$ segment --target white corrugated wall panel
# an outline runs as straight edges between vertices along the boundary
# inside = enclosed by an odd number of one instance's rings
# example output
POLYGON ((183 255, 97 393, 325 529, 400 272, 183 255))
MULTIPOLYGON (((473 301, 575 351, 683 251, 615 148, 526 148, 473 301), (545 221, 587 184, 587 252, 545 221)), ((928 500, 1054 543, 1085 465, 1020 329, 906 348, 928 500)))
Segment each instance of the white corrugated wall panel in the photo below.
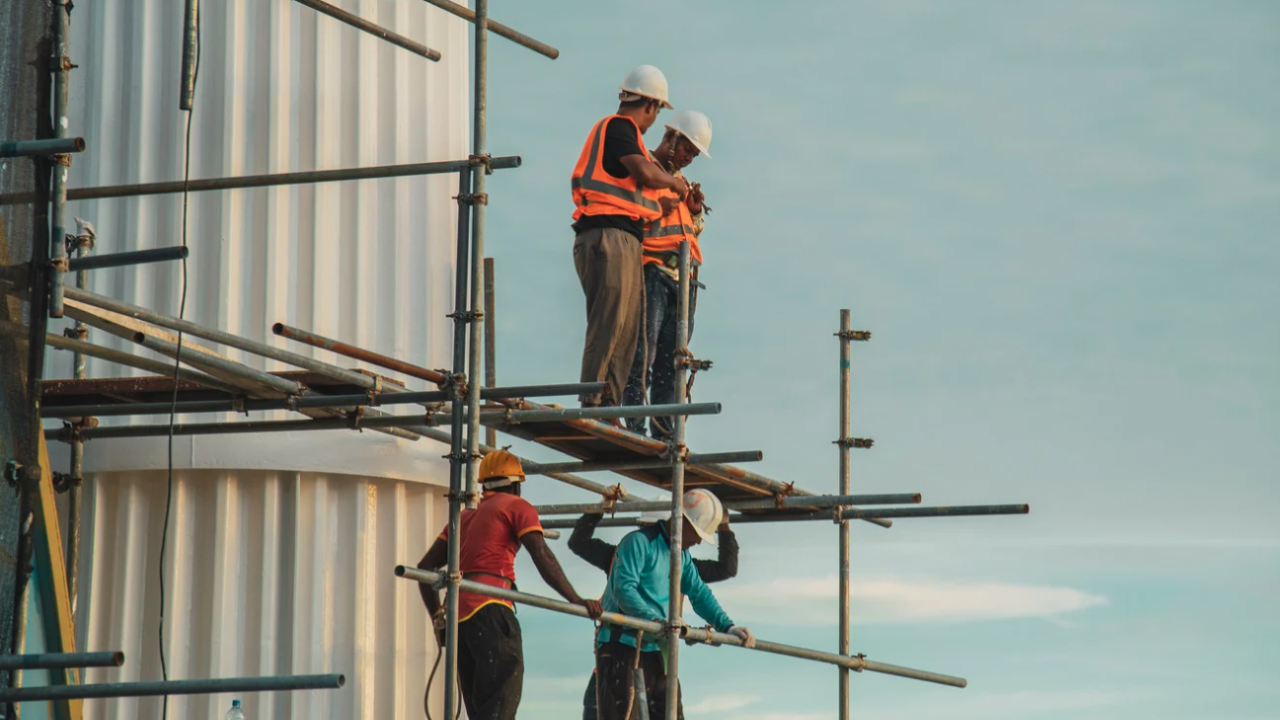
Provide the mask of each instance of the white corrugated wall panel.
MULTIPOLYGON (((437 488, 419 483, 316 473, 195 470, 175 475, 171 525, 164 569, 166 595, 165 650, 171 679, 341 672, 348 678, 342 690, 244 695, 245 710, 256 720, 299 718, 387 720, 422 716, 422 693, 436 653, 416 585, 391 576, 394 565, 421 557, 443 522, 445 507, 437 488)), ((85 682, 127 681, 158 678, 159 542, 164 513, 165 477, 159 473, 99 472, 87 486, 84 566, 82 576, 80 645, 90 649, 123 649, 128 660, 122 668, 88 670, 85 682)), ((159 699, 96 700, 86 705, 88 718, 159 718, 159 699)), ((169 712, 172 718, 220 718, 234 695, 170 697, 169 712)))
MULTIPOLYGON (((423 688, 436 652, 415 585, 393 578, 394 564, 418 559, 443 521, 441 445, 366 432, 176 438, 174 495, 165 564, 160 568, 167 454, 164 439, 115 440, 87 444, 78 647, 126 651, 124 668, 88 671, 85 681, 159 679, 159 581, 165 578, 165 657, 171 678, 344 672, 349 682, 343 690, 244 696, 250 718, 421 718, 423 688)), ((469 154, 469 25, 421 2, 398 0, 333 0, 337 5, 442 51, 442 62, 429 62, 288 0, 206 0, 201 4, 202 52, 191 147, 192 179, 457 159, 469 154)), ((435 368, 449 363, 456 175, 191 194, 186 318, 353 368, 359 364, 277 338, 269 330, 278 320, 435 368)), ((178 109, 183 3, 170 0, 118 0, 78 5, 72 16, 72 134, 85 136, 89 150, 74 159, 72 188, 182 179, 185 114, 178 109)), ((69 211, 96 224, 99 253, 177 245, 181 239, 181 195, 73 202, 69 211)), ((91 272, 89 290, 177 315, 181 267, 173 263, 91 272)), ((160 718, 158 699, 88 702, 89 718, 160 718)), ((171 697, 169 718, 221 718, 231 697, 171 697)), ((265 370, 292 369, 230 348, 214 348, 235 359, 265 370)), ((138 373, 90 360, 90 378, 138 373)), ((48 377, 68 376, 70 356, 53 352, 48 377)), ((127 350, 126 343, 93 329, 90 340, 127 350)))
MULTIPOLYGON (((421 2, 398 0, 341 0, 335 4, 442 51, 442 61, 433 63, 288 0, 211 0, 202 4, 202 49, 195 111, 192 117, 191 177, 203 178, 461 159, 469 154, 469 24, 421 2)), ((195 193, 190 196, 187 319, 349 366, 358 364, 275 337, 269 327, 278 320, 432 367, 448 365, 452 295, 457 177, 450 175, 195 193)), ((178 110, 183 3, 166 0, 122 0, 83 5, 73 15, 72 133, 85 136, 89 150, 75 158, 71 184, 76 187, 182 180, 185 113, 178 110)), ((100 253, 175 245, 181 241, 181 195, 74 202, 71 213, 95 223, 100 253)), ((181 284, 178 264, 164 263, 90 273, 90 290, 177 315, 181 284)), ((235 359, 268 370, 287 368, 231 348, 219 350, 235 359)), ((126 374, 128 370, 90 359, 89 376, 126 374)), ((93 341, 131 350, 124 342, 94 330, 93 341)), ((65 376, 70 357, 59 352, 52 376, 65 376)))

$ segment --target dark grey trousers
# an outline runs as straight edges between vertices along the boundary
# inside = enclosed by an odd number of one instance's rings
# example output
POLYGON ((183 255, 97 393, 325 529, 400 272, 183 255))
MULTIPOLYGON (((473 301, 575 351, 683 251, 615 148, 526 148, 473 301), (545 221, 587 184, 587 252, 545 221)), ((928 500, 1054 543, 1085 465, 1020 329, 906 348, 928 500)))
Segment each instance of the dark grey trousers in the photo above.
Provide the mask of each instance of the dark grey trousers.
POLYGON ((641 242, 631 234, 619 229, 605 228, 589 230, 576 236, 573 251, 574 262, 586 300, 587 323, 580 378, 581 382, 607 382, 606 397, 584 394, 580 399, 586 404, 621 404, 638 343, 643 342, 640 329, 644 308, 644 283, 641 242))

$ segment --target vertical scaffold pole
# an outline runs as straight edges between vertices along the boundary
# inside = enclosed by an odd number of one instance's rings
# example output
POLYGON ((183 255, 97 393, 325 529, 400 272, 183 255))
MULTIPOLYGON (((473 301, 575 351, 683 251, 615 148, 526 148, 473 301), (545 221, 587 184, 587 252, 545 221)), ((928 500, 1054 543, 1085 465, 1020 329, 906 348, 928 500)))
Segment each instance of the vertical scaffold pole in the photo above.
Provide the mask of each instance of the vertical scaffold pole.
MULTIPOLYGON (((843 308, 840 312, 840 357, 839 370, 840 386, 839 439, 837 443, 839 450, 839 494, 850 495, 850 420, 849 416, 850 396, 850 367, 851 361, 850 310, 843 308)), ((842 520, 839 524, 839 624, 840 629, 839 654, 848 655, 850 648, 851 551, 850 542, 850 520, 842 520)), ((850 678, 848 669, 841 667, 839 671, 839 720, 850 720, 850 678)))
MULTIPOLYGON (((71 614, 74 623, 77 614, 78 598, 78 573, 82 500, 82 487, 78 484, 83 478, 84 441, 77 436, 70 448, 70 474, 73 479, 68 495, 66 557, 66 568, 71 614)), ((77 351, 73 356, 73 377, 82 381, 86 376, 86 355, 77 351)), ((83 234, 77 237, 77 257, 84 257, 89 249, 90 237, 83 234)), ((74 326, 75 339, 84 342, 88 333, 87 325, 76 319, 74 326)), ((76 288, 86 290, 88 271, 82 269, 76 272, 76 288)))
POLYGON ((478 504, 476 459, 479 455, 481 369, 482 317, 480 312, 483 306, 483 269, 486 174, 489 170, 486 155, 487 73, 487 41, 488 37, 487 0, 475 0, 474 38, 473 147, 472 189, 474 200, 472 204, 471 252, 470 325, 469 389, 467 403, 469 410, 467 484, 467 507, 474 508, 478 504))
MULTIPOLYGON (((496 335, 495 294, 495 274, 493 258, 484 258, 484 309, 485 313, 484 324, 485 335, 484 344, 485 366, 485 387, 497 387, 496 368, 496 335)), ((489 426, 486 430, 486 444, 492 447, 497 445, 497 430, 489 426)))
MULTIPOLYGON (((59 318, 64 314, 63 292, 67 262, 65 239, 67 184, 68 168, 71 162, 71 154, 53 155, 52 179, 51 256, 49 299, 49 316, 59 318)), ((53 112, 54 135, 58 138, 66 138, 68 131, 68 109, 70 60, 67 56, 70 4, 68 0, 54 0, 53 31, 53 112)))
POLYGON ((467 308, 469 269, 469 250, 468 246, 470 214, 467 199, 471 186, 470 167, 459 172, 458 227, 456 251, 453 354, 452 375, 448 386, 452 396, 450 454, 450 479, 448 535, 448 572, 446 590, 445 702, 445 718, 455 718, 460 699, 457 695, 457 644, 460 570, 460 517, 464 495, 464 482, 463 475, 469 463, 463 445, 463 416, 464 400, 458 383, 465 377, 468 321, 467 308))
MULTIPOLYGON (((674 419, 673 440, 673 462, 671 470, 672 507, 669 524, 670 578, 668 624, 672 629, 666 640, 668 649, 667 668, 666 720, 678 720, 680 699, 678 674, 680 637, 674 630, 681 619, 683 601, 681 580, 682 576, 683 494, 685 463, 684 449, 685 433, 685 416, 677 414, 674 419)), ((675 362, 676 374, 675 381, 676 403, 684 403, 687 371, 689 302, 690 288, 690 243, 686 240, 679 245, 679 273, 677 346, 675 362)))

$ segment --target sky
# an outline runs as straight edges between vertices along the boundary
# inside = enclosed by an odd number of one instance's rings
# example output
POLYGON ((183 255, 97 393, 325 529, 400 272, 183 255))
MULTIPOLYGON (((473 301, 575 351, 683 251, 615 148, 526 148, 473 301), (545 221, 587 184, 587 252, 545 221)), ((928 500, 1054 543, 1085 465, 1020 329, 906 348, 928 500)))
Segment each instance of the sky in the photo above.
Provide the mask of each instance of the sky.
MULTIPOLYGON (((820 492, 837 489, 838 326, 841 307, 874 339, 853 346, 852 434, 877 441, 852 457, 856 492, 923 492, 925 504, 1031 503, 1030 516, 901 520, 890 530, 854 523, 852 647, 876 660, 966 677, 963 690, 866 673, 852 678, 854 718, 874 719, 1276 720, 1280 715, 1275 649, 1280 640, 1280 282, 1280 5, 1273 2, 844 0, 797 3, 548 0, 538 3, 492 2, 492 17, 561 49, 554 63, 494 36, 490 44, 489 145, 493 154, 520 154, 523 167, 492 176, 486 251, 497 259, 498 377, 502 383, 575 381, 585 323, 584 300, 572 266, 568 176, 589 127, 613 110, 617 83, 633 65, 652 63, 666 72, 676 108, 703 110, 714 122, 713 159, 700 158, 685 172, 703 185, 713 211, 702 239, 705 262, 693 351, 716 365, 697 379, 695 400, 723 402, 723 414, 690 420, 690 446, 701 452, 762 449, 758 472, 820 492)), ((769 640, 835 650, 837 530, 828 523, 740 527, 741 574, 715 589, 730 615, 769 640)), ((730 649, 693 648, 681 665, 689 719, 836 718, 836 671, 828 666, 730 649)), ((525 640, 524 720, 575 717, 592 663, 590 634, 580 621, 527 608, 520 613, 525 640)), ((578 589, 598 593, 606 578, 553 543, 578 589)), ((525 494, 536 502, 584 498, 580 492, 535 479, 525 494)), ((551 594, 524 559, 518 569, 522 590, 551 594)), ((518 451, 541 460, 555 454, 521 443, 518 451)))

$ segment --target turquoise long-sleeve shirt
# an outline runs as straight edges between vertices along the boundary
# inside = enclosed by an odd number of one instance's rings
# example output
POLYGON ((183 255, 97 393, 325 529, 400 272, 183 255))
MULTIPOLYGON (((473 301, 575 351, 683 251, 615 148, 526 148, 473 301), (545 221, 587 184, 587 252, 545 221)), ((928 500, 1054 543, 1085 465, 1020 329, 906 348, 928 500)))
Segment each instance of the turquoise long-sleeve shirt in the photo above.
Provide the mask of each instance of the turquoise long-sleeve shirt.
MULTIPOLYGON (((666 621, 670 591, 670 548, 666 537, 665 522, 628 533, 618 546, 602 600, 603 610, 659 622, 666 621)), ((697 615, 721 632, 726 632, 734 624, 697 572, 688 550, 682 550, 682 565, 681 588, 697 615)), ((619 628, 604 625, 596 636, 598 645, 614 639, 632 647, 636 645, 635 631, 620 632, 619 628)), ((655 651, 660 649, 658 642, 646 637, 641 651, 655 651)))

